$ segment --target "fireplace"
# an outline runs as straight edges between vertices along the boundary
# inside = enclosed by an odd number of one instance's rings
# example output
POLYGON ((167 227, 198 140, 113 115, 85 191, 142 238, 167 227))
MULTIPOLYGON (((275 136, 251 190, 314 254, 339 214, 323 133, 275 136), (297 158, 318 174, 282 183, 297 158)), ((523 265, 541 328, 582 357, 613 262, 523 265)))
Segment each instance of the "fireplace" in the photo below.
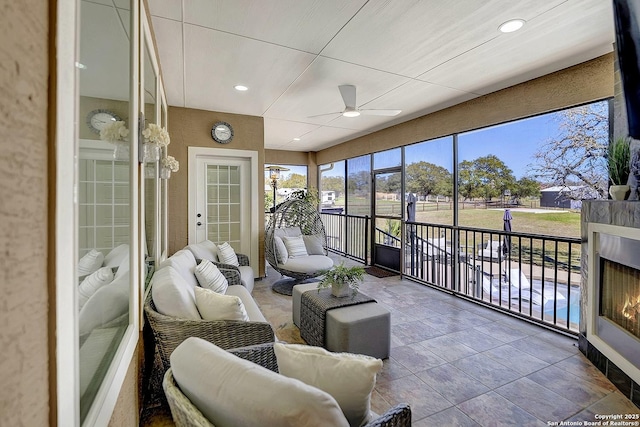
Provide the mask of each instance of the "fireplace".
POLYGON ((586 321, 588 341, 627 375, 637 383, 640 382, 640 230, 633 228, 594 223, 589 223, 588 228, 589 249, 588 286, 589 294, 586 321))
MULTIPOLYGON (((605 317, 640 340, 640 270, 601 257, 601 280, 600 287, 601 291, 600 310, 599 315, 605 317)), ((640 252, 636 251, 635 253, 640 258, 640 252)))

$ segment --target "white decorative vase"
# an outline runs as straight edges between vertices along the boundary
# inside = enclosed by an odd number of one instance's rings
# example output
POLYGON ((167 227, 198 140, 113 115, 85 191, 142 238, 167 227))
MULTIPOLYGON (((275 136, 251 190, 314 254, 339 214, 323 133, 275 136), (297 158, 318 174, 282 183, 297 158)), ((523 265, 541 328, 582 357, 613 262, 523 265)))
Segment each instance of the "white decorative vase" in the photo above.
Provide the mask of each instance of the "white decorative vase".
POLYGON ((113 156, 114 160, 119 161, 128 161, 130 158, 129 143, 127 142, 119 141, 114 143, 115 147, 114 149, 113 156))
POLYGON ((143 156, 144 162, 149 163, 153 163, 159 161, 160 157, 160 148, 157 144, 151 143, 143 143, 143 156))
POLYGON ((171 170, 169 168, 165 167, 161 167, 160 172, 160 178, 163 179, 170 179, 171 174, 171 170))
POLYGON ((338 286, 336 285, 332 285, 331 287, 332 291, 332 295, 339 298, 344 297, 350 296, 352 293, 352 289, 347 285, 338 286))
POLYGON ((630 192, 630 186, 628 185, 612 185, 609 189, 609 193, 613 200, 621 201, 626 199, 628 196, 630 192))

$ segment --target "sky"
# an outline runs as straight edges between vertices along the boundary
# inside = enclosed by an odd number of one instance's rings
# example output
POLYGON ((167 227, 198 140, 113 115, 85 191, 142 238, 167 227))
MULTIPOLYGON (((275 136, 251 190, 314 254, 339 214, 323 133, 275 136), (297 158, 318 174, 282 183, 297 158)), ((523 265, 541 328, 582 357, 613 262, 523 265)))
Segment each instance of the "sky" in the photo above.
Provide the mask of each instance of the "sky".
MULTIPOLYGON (((552 113, 464 133, 458 134, 458 153, 459 161, 471 160, 491 154, 497 155, 513 172, 517 180, 528 174, 528 165, 534 162, 533 156, 542 144, 558 134, 558 128, 552 113)), ((408 162, 423 160, 452 170, 453 158, 451 136, 410 145, 405 148, 405 157, 408 162)), ((344 168, 337 167, 325 173, 324 176, 338 176, 344 172, 344 168)))

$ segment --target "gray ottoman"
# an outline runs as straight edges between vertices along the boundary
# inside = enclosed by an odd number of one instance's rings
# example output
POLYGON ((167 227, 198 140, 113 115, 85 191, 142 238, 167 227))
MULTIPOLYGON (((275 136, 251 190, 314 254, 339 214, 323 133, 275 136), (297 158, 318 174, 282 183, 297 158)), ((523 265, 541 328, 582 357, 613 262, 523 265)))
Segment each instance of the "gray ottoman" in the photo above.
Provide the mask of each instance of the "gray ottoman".
POLYGON ((379 304, 371 302, 328 310, 326 317, 326 349, 335 352, 345 352, 363 354, 382 359, 388 358, 390 351, 390 312, 379 304))
POLYGON ((300 284, 293 287, 292 294, 292 301, 293 323, 298 327, 300 327, 300 315, 301 297, 304 292, 311 290, 317 289, 317 283, 311 283, 307 284, 300 284))

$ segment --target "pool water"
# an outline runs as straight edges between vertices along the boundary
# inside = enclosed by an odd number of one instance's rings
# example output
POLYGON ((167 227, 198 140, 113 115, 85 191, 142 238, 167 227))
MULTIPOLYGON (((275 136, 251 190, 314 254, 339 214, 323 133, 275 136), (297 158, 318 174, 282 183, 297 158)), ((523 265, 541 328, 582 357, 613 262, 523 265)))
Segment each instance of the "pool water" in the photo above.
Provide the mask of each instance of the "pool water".
MULTIPOLYGON (((570 323, 578 324, 580 317, 580 308, 579 303, 573 303, 569 306, 559 307, 556 310, 556 317, 558 321, 564 321, 567 317, 567 310, 570 309, 569 318, 570 323)), ((553 316, 553 306, 551 309, 545 310, 545 315, 553 316)))

